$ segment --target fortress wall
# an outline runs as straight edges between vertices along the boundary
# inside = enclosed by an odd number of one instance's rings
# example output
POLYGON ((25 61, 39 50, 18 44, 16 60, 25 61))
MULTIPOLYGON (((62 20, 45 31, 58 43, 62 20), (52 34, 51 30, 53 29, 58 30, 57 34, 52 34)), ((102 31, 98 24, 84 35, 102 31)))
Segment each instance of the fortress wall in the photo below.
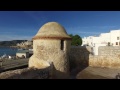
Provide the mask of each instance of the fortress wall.
POLYGON ((52 75, 52 69, 51 68, 52 66, 44 68, 41 69, 29 68, 28 68, 13 70, 0 73, 0 79, 49 79, 53 77, 51 77, 52 75))
POLYGON ((91 48, 89 47, 77 46, 73 46, 75 47, 71 47, 70 56, 70 60, 71 64, 74 64, 70 66, 74 67, 72 68, 79 67, 80 67, 84 65, 85 66, 101 67, 114 68, 120 68, 120 47, 116 46, 117 47, 107 46, 103 46, 99 47, 98 53, 100 54, 98 55, 92 55, 91 52, 91 48))

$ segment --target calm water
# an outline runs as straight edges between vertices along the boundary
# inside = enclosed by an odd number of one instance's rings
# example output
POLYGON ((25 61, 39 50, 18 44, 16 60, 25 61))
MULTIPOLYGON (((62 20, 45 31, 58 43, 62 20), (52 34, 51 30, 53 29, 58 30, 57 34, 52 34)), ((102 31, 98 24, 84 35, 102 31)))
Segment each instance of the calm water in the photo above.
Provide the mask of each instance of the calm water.
POLYGON ((4 55, 2 54, 11 55, 16 55, 16 53, 18 49, 14 48, 4 47, 0 47, 0 56, 4 55))

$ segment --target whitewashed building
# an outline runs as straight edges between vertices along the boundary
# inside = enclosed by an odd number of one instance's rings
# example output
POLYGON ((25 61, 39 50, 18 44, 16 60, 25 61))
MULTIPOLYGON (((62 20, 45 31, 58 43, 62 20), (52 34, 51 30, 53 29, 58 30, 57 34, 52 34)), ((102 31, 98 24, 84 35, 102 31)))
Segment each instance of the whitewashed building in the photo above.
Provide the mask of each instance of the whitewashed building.
POLYGON ((108 33, 102 33, 98 36, 91 36, 82 38, 82 43, 83 41, 82 46, 87 45, 93 47, 93 51, 94 55, 98 55, 98 47, 101 46, 109 46, 107 45, 116 46, 120 46, 120 30, 112 30, 108 33))
POLYGON ((33 45, 33 42, 28 40, 29 41, 18 43, 17 42, 17 46, 21 46, 19 47, 23 46, 26 46, 33 45))
POLYGON ((19 58, 29 58, 29 50, 20 50, 16 52, 16 57, 19 58))

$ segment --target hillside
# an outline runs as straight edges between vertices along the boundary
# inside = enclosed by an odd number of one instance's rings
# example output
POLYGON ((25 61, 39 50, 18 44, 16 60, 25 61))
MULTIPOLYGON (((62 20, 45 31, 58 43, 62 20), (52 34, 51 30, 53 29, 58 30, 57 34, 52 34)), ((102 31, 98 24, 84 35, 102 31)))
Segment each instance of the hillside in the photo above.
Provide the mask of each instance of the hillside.
POLYGON ((17 43, 20 43, 28 40, 13 40, 11 41, 0 41, 0 46, 16 46, 17 43))

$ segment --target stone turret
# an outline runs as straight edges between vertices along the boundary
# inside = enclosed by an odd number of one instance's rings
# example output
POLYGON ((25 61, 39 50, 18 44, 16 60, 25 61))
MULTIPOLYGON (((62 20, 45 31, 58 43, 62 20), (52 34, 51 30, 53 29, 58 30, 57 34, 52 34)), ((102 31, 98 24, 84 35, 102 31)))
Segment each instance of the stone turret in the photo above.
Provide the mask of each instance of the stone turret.
POLYGON ((60 79, 65 78, 69 78, 69 54, 71 43, 71 38, 67 33, 64 27, 63 27, 59 24, 56 22, 49 22, 45 24, 39 29, 39 30, 37 34, 33 37, 33 53, 34 53, 30 59, 29 62, 29 67, 34 67, 39 69, 42 68, 46 67, 50 65, 49 63, 53 63, 54 69, 54 77, 60 79))

